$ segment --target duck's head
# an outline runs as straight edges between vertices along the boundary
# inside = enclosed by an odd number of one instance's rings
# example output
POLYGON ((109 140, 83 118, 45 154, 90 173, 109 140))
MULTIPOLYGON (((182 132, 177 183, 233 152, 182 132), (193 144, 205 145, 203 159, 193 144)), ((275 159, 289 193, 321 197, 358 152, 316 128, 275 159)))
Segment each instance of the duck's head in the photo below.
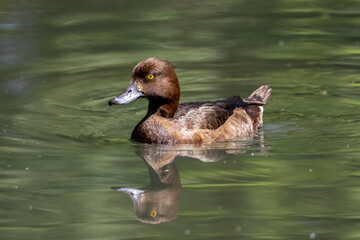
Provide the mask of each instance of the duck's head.
POLYGON ((162 105, 176 102, 176 109, 178 104, 180 96, 180 89, 177 77, 174 70, 175 67, 172 64, 165 60, 154 58, 149 58, 140 62, 134 67, 130 84, 125 90, 125 91, 108 102, 109 105, 118 104, 126 104, 140 97, 149 99, 151 105, 162 105))

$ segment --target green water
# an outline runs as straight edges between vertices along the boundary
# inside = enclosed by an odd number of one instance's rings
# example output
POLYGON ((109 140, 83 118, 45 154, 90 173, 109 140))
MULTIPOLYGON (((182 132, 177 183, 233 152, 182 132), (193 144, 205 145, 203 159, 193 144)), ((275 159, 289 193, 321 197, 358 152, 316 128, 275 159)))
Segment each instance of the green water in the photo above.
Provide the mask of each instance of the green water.
POLYGON ((238 239, 360 239, 360 2, 355 0, 335 1, 136 1, 0 0, 0 239, 238 239), (166 58, 175 65, 182 92, 181 102, 219 99, 238 94, 244 98, 260 85, 267 84, 273 88, 273 94, 265 108, 264 127, 257 137, 197 148, 193 146, 147 146, 129 141, 132 129, 145 113, 147 101, 142 98, 127 105, 108 107, 107 101, 128 86, 133 65, 148 57, 166 58), (147 201, 134 205, 129 195, 110 189, 120 187, 141 189, 147 186, 147 201))

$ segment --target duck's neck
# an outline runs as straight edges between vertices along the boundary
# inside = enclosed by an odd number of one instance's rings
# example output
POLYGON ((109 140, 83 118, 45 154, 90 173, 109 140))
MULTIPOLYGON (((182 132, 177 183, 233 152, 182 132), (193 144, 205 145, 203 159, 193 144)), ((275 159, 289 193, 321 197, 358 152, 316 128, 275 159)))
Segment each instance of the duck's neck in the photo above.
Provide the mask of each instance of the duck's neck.
POLYGON ((169 100, 165 99, 149 99, 148 111, 146 117, 150 117, 150 116, 155 114, 156 115, 167 118, 172 118, 177 110, 179 104, 179 100, 178 98, 176 99, 169 100))
POLYGON ((153 116, 158 116, 166 118, 172 118, 177 110, 179 104, 179 100, 165 101, 156 101, 149 99, 148 111, 145 117, 137 124, 132 133, 131 138, 132 139, 142 142, 149 142, 154 143, 152 142, 163 141, 157 138, 160 136, 153 134, 153 129, 158 125, 153 125, 153 121, 150 121, 150 124, 147 124, 150 117, 153 116))

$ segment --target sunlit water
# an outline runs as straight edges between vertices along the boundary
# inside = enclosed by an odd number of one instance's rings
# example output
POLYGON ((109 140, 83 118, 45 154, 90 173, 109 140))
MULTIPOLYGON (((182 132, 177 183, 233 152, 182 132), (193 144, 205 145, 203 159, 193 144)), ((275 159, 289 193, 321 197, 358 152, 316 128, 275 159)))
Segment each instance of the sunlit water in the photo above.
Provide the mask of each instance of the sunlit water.
POLYGON ((0 8, 0 239, 360 239, 360 233, 360 46, 360 9, 358 1, 80 1, 12 1, 1 0, 0 8), (129 141, 132 129, 145 113, 147 101, 142 98, 124 106, 107 107, 107 101, 128 86, 133 65, 148 57, 166 58, 175 65, 182 89, 181 102, 219 99, 234 95, 245 97, 262 84, 269 84, 273 89, 273 94, 265 108, 264 127, 257 137, 234 142, 200 146, 147 146, 129 141))

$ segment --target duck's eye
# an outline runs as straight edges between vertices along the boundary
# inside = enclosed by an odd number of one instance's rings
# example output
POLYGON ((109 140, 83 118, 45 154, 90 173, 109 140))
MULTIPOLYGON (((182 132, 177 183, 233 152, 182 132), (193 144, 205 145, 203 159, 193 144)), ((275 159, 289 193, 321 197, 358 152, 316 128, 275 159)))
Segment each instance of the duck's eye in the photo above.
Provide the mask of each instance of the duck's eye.
POLYGON ((154 77, 154 75, 152 74, 150 74, 148 75, 147 76, 148 79, 153 79, 154 77))

